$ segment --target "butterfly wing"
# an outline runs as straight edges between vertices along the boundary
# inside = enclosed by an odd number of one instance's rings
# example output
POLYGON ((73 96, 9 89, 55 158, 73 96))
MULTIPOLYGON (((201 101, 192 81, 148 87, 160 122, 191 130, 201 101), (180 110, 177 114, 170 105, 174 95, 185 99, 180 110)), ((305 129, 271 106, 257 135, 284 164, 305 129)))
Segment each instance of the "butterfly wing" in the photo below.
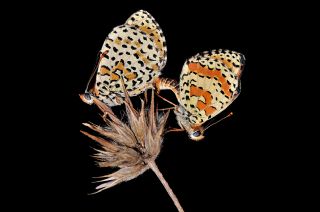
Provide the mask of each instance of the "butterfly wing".
POLYGON ((189 113, 189 121, 193 124, 201 124, 220 113, 232 103, 238 95, 240 91, 240 77, 244 64, 244 57, 239 53, 233 51, 223 50, 214 50, 198 54, 192 57, 185 62, 180 78, 180 103, 189 113))
POLYGON ((139 94, 152 85, 153 81, 160 75, 166 60, 166 54, 165 41, 161 30, 158 25, 148 13, 144 11, 138 11, 131 16, 125 24, 114 28, 112 32, 109 34, 104 43, 101 50, 101 55, 96 78, 94 93, 100 100, 106 103, 110 106, 121 104, 124 97, 121 84, 121 78, 123 77, 125 86, 130 96, 134 96, 139 94))
POLYGON ((160 71, 165 66, 167 59, 167 50, 165 38, 163 34, 163 32, 159 25, 155 20, 148 12, 143 10, 140 10, 130 16, 126 22, 127 25, 134 26, 138 28, 140 30, 146 33, 153 41, 155 46, 160 52, 160 71))
POLYGON ((209 56, 213 59, 216 59, 222 62, 225 66, 239 77, 241 76, 245 63, 245 59, 244 55, 235 51, 220 49, 216 50, 212 50, 209 54, 212 56, 209 56))

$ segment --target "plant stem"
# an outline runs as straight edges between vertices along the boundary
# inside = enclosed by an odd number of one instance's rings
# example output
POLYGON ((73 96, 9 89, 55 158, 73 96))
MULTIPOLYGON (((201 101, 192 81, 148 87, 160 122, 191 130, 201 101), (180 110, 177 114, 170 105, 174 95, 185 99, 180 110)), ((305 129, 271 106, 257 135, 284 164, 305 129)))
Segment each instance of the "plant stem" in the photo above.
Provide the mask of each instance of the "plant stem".
POLYGON ((184 212, 184 211, 178 200, 176 196, 173 192, 166 180, 164 178, 162 174, 158 168, 154 161, 149 161, 148 164, 149 166, 152 170, 157 176, 158 178, 165 188, 167 192, 171 198, 179 212, 184 212))

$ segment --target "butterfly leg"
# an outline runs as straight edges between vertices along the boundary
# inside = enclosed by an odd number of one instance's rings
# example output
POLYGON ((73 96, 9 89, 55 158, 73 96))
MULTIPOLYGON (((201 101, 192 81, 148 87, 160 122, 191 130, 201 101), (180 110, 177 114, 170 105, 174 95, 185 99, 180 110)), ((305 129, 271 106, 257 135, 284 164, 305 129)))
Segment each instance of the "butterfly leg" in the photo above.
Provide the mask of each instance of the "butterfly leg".
POLYGON ((175 95, 178 101, 179 97, 180 99, 179 94, 179 86, 177 82, 173 79, 165 78, 161 77, 160 79, 160 77, 156 79, 154 84, 156 85, 154 86, 157 93, 160 93, 161 90, 171 90, 175 95))
POLYGON ((176 108, 178 106, 169 100, 161 96, 160 94, 156 93, 158 97, 172 105, 176 108))
POLYGON ((166 108, 158 109, 158 111, 171 110, 177 108, 175 107, 170 107, 166 108))
POLYGON ((180 128, 172 128, 168 130, 167 129, 166 133, 171 132, 179 132, 186 131, 184 129, 180 128))

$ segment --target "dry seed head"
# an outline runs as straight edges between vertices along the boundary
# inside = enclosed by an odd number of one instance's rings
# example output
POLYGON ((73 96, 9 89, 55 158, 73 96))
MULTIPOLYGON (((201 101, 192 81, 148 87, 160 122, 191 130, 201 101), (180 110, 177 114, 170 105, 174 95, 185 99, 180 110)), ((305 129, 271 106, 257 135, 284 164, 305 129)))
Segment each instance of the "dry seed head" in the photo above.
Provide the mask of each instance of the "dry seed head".
POLYGON ((99 134, 97 135, 93 135, 83 131, 82 132, 86 135, 100 144, 100 148, 94 156, 97 160, 100 167, 117 167, 120 169, 115 172, 104 176, 101 176, 100 185, 96 187, 97 192, 107 189, 124 181, 130 180, 138 176, 148 169, 149 169, 148 163, 154 161, 160 152, 165 126, 169 112, 166 112, 160 115, 154 105, 154 94, 152 91, 152 95, 149 108, 145 109, 145 104, 143 100, 141 100, 141 107, 139 111, 134 108, 132 102, 126 94, 125 103, 127 122, 126 123, 119 119, 112 111, 110 107, 94 98, 94 102, 104 114, 104 119, 106 123, 106 127, 103 127, 90 123, 83 124, 99 134))

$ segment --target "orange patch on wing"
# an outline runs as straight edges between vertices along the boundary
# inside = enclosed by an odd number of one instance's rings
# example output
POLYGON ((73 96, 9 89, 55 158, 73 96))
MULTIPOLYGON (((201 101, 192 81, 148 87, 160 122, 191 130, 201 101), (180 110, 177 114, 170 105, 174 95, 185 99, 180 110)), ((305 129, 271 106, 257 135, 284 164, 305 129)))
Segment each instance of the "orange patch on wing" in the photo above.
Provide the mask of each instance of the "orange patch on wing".
POLYGON ((138 41, 134 41, 134 45, 139 48, 141 47, 141 45, 138 41))
POLYGON ((137 77, 135 73, 131 73, 131 72, 127 74, 125 74, 126 79, 127 78, 129 79, 127 80, 132 80, 136 78, 137 77))
POLYGON ((221 84, 222 86, 222 90, 225 92, 223 93, 229 97, 231 97, 231 94, 229 90, 230 86, 228 84, 226 79, 222 75, 221 71, 213 70, 211 70, 206 67, 202 67, 200 64, 196 63, 190 63, 188 66, 191 72, 193 72, 202 76, 204 76, 212 78, 216 77, 221 84))
POLYGON ((205 111, 206 115, 208 116, 212 114, 217 110, 211 106, 210 106, 206 108, 205 111))
POLYGON ((118 45, 122 44, 121 43, 121 42, 117 37, 116 40, 113 41, 118 45))
MULTIPOLYGON (((113 68, 114 72, 116 70, 120 70, 128 80, 132 80, 136 78, 137 77, 135 73, 131 72, 125 68, 122 62, 120 62, 113 68)), ((116 74, 117 78, 118 79, 114 79, 116 80, 120 79, 119 78, 118 74, 117 76, 116 74)))
MULTIPOLYGON (((112 72, 112 71, 105 66, 101 66, 99 70, 99 72, 102 76, 106 75, 111 76, 111 80, 115 80, 119 79, 119 76, 113 73, 112 72)), ((100 54, 99 63, 100 65, 101 60, 106 57, 106 56, 108 52, 108 50, 105 51, 100 54)), ((98 97, 99 92, 95 87, 94 93, 95 92, 98 97)))
POLYGON ((103 77, 103 75, 107 75, 111 77, 111 80, 118 80, 120 79, 118 75, 113 73, 113 72, 110 71, 107 67, 103 66, 102 66, 99 71, 99 72, 103 77))
POLYGON ((120 79, 119 75, 112 73, 111 78, 111 80, 115 80, 116 81, 120 79))
POLYGON ((204 110, 205 109, 207 105, 201 101, 198 100, 197 104, 197 108, 200 110, 204 110))
POLYGON ((140 30, 146 33, 152 37, 155 44, 156 44, 157 48, 161 50, 162 51, 160 53, 162 58, 164 55, 163 46, 161 42, 160 41, 160 36, 156 30, 154 29, 148 29, 148 28, 144 26, 140 26, 142 27, 139 27, 140 30), (152 33, 153 35, 151 36, 150 34, 152 33))
POLYGON ((99 96, 99 91, 97 87, 95 85, 94 90, 94 92, 95 96, 99 96))
POLYGON ((109 75, 112 73, 110 71, 107 67, 103 66, 102 66, 99 71, 101 75, 107 75, 105 74, 109 75))
POLYGON ((125 43, 130 45, 131 44, 131 40, 127 39, 124 40, 125 43))
POLYGON ((232 62, 227 61, 226 59, 222 59, 221 56, 217 55, 214 55, 210 58, 217 59, 227 66, 227 67, 235 73, 237 73, 238 77, 240 75, 242 70, 241 71, 241 67, 244 67, 240 64, 239 63, 239 68, 235 67, 232 63, 232 62))
POLYGON ((149 64, 150 63, 150 59, 149 61, 140 51, 137 51, 136 53, 139 57, 145 64, 149 64))
POLYGON ((233 64, 225 59, 222 59, 222 57, 218 55, 215 55, 211 56, 211 58, 220 60, 220 61, 226 65, 229 69, 233 69, 234 68, 233 64))
POLYGON ((190 90, 190 96, 199 96, 197 97, 203 96, 205 99, 206 104, 210 104, 212 100, 212 97, 210 93, 209 92, 197 87, 193 85, 191 85, 190 90))
POLYGON ((197 87, 193 85, 191 85, 190 90, 190 96, 195 96, 202 97, 200 96, 204 97, 205 101, 205 103, 199 100, 198 99, 196 107, 200 110, 205 110, 205 114, 208 116, 212 114, 216 109, 211 106, 210 105, 212 101, 212 97, 210 93, 209 92, 197 87))
POLYGON ((153 64, 152 67, 153 70, 158 71, 159 69, 160 68, 156 65, 158 64, 153 64))

